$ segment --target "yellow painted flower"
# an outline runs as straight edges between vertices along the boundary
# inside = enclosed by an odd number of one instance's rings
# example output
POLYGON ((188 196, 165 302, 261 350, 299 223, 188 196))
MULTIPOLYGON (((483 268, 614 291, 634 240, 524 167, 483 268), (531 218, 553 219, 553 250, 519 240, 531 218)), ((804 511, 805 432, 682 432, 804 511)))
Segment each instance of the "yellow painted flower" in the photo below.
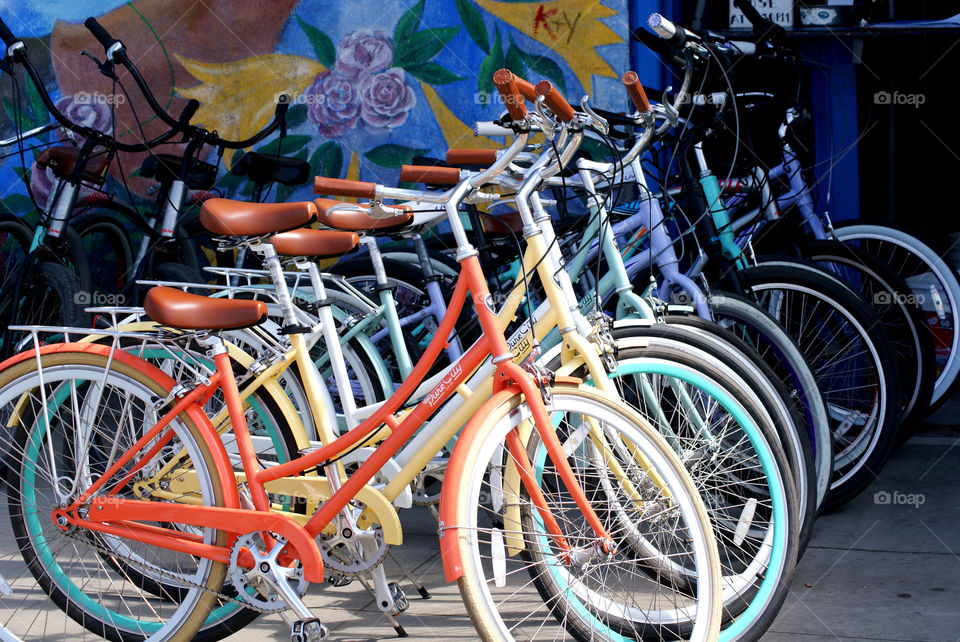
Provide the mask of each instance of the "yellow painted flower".
POLYGON ((604 6, 598 1, 585 2, 581 0, 548 0, 537 3, 502 2, 495 0, 474 0, 478 5, 527 35, 560 54, 572 70, 586 91, 593 92, 592 75, 616 77, 616 73, 596 51, 597 46, 622 43, 622 39, 611 29, 602 23, 601 19, 616 15, 616 11, 604 6))
MULTIPOLYGON (((263 128, 273 117, 279 95, 283 93, 295 97, 302 93, 325 67, 315 60, 291 55, 270 54, 251 57, 226 63, 207 63, 176 56, 178 60, 201 84, 188 88, 177 88, 178 93, 187 98, 194 98, 201 103, 195 121, 210 129, 215 129, 226 139, 244 139, 263 128)), ((234 152, 228 149, 225 154, 228 165, 234 152)))

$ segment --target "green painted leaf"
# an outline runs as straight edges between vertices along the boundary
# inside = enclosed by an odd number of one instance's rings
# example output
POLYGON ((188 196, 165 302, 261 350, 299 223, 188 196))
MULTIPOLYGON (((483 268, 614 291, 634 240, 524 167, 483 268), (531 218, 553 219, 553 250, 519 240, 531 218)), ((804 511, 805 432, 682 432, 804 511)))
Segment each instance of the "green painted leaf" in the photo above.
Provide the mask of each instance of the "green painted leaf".
POLYGON ((8 119, 13 125, 15 128, 17 125, 16 111, 14 108, 13 104, 8 97, 4 96, 2 99, 2 103, 4 111, 8 119))
POLYGON ((412 34, 402 42, 395 42, 394 65, 406 69, 425 63, 440 53, 459 30, 460 26, 455 27, 427 29, 412 34))
POLYGON ((468 0, 455 0, 456 7, 459 15, 469 36, 484 52, 489 53, 490 49, 488 32, 480 11, 468 0))
POLYGON ((322 176, 334 178, 339 178, 342 169, 343 161, 343 152, 339 143, 332 141, 327 141, 318 147, 310 157, 309 162, 312 176, 322 176))
POLYGON ((317 60, 322 64, 328 68, 332 68, 336 60, 336 49, 331 39, 322 31, 316 27, 310 25, 298 16, 297 18, 298 23, 310 42, 315 54, 317 60))
POLYGON ((501 36, 499 27, 495 27, 494 43, 489 53, 481 63, 478 73, 478 96, 482 107, 494 101, 494 87, 492 79, 493 74, 499 69, 505 66, 505 60, 503 52, 501 36))
POLYGON ((31 114, 31 128, 45 124, 48 120, 47 115, 48 113, 38 90, 32 81, 26 82, 29 107, 31 114))
POLYGON ((307 106, 303 104, 295 104, 288 109, 286 116, 287 127, 292 129, 304 123, 307 118, 307 106))
POLYGON ((517 48, 517 51, 531 72, 541 78, 533 78, 527 79, 535 83, 542 78, 546 78, 550 80, 559 88, 561 92, 566 93, 567 89, 562 71, 558 64, 551 59, 545 56, 534 55, 523 51, 517 48))
MULTIPOLYGON (((394 34, 394 40, 395 46, 398 46, 417 30, 421 21, 424 8, 425 0, 421 0, 400 17, 395 27, 394 34)), ((395 51, 395 61, 394 65, 397 66, 396 61, 396 49, 395 51)))
POLYGON ((523 58, 518 49, 513 42, 511 37, 511 43, 507 51, 505 59, 505 66, 516 75, 522 78, 526 78, 526 70, 523 58))
POLYGON ((597 162, 607 162, 611 157, 611 151, 608 145, 601 141, 586 136, 582 139, 581 146, 581 150, 588 154, 591 159, 597 162))
POLYGON ((380 166, 394 169, 398 169, 402 164, 410 164, 414 156, 425 155, 430 150, 424 149, 417 149, 395 144, 383 144, 364 153, 364 156, 373 163, 380 166))
POLYGON ((433 62, 425 63, 406 68, 406 71, 420 80, 431 85, 441 85, 459 81, 465 78, 460 76, 445 68, 433 62))
POLYGON ((4 210, 11 213, 18 214, 32 210, 34 206, 30 198, 25 195, 19 194, 11 194, 4 198, 2 202, 2 206, 4 210))
POLYGON ((282 145, 279 137, 260 147, 256 151, 265 155, 277 155, 290 156, 313 140, 312 136, 300 135, 291 135, 282 138, 282 145))

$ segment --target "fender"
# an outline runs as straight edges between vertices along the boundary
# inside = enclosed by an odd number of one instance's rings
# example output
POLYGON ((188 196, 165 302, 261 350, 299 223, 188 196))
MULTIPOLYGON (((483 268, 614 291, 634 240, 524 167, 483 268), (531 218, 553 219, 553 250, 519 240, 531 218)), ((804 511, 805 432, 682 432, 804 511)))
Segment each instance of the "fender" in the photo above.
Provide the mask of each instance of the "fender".
POLYGON ((480 444, 476 443, 482 438, 481 429, 489 416, 500 406, 521 395, 519 387, 511 385, 493 394, 480 408, 465 426, 457 440, 446 469, 441 492, 439 515, 439 534, 442 562, 447 582, 454 582, 463 575, 463 564, 458 544, 460 539, 459 526, 461 511, 466 509, 460 505, 458 493, 468 481, 465 477, 465 465, 480 444))
MULTIPOLYGON (((143 372, 167 394, 175 387, 176 383, 171 377, 155 366, 124 351, 100 344, 72 342, 46 345, 19 353, 0 363, 0 372, 28 360, 35 360, 40 356, 63 353, 91 354, 110 358, 129 367, 143 372)), ((241 508, 239 494, 233 475, 232 465, 219 437, 202 408, 193 404, 184 410, 198 430, 203 441, 208 445, 215 469, 223 487, 225 508, 241 508)))

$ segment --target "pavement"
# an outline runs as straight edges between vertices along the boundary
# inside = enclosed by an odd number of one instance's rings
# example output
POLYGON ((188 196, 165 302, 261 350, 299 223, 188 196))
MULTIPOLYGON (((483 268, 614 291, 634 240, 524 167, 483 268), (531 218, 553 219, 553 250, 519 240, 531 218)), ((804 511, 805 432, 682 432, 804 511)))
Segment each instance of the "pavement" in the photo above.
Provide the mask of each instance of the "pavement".
MULTIPOLYGON (((923 429, 894 454, 873 484, 847 505, 818 519, 809 547, 796 570, 791 591, 764 641, 795 640, 960 640, 960 517, 960 495, 954 490, 960 477, 960 396, 956 396, 925 423, 923 429)), ((457 587, 444 582, 436 535, 436 521, 426 508, 417 508, 403 513, 405 545, 395 548, 385 562, 388 576, 402 582, 411 605, 398 619, 411 640, 474 640, 478 638, 463 608, 457 587), (420 599, 398 564, 425 586, 432 597, 428 600, 420 599)), ((396 633, 358 581, 342 588, 312 587, 304 601, 330 629, 334 640, 353 642, 396 639, 396 633)), ((6 622, 4 604, 31 588, 20 558, 10 554, 9 526, 5 516, 0 516, 0 571, 14 584, 14 596, 0 599, 0 622, 6 622)), ((228 639, 238 641, 289 640, 289 627, 279 615, 264 616, 228 639)), ((54 639, 77 639, 84 631, 49 635, 54 639)), ((57 608, 38 599, 37 610, 57 608)))

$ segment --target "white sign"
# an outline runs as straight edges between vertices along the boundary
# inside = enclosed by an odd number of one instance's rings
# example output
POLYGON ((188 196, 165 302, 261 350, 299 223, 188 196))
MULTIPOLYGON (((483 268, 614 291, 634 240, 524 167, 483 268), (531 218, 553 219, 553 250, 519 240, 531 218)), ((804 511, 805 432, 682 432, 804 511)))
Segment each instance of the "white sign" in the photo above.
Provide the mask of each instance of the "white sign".
MULTIPOLYGON (((792 28, 794 21, 794 13, 793 0, 750 0, 762 16, 786 28, 792 28)), ((730 28, 735 29, 748 29, 752 28, 750 23, 739 9, 734 6, 734 1, 730 0, 729 6, 730 28)))

